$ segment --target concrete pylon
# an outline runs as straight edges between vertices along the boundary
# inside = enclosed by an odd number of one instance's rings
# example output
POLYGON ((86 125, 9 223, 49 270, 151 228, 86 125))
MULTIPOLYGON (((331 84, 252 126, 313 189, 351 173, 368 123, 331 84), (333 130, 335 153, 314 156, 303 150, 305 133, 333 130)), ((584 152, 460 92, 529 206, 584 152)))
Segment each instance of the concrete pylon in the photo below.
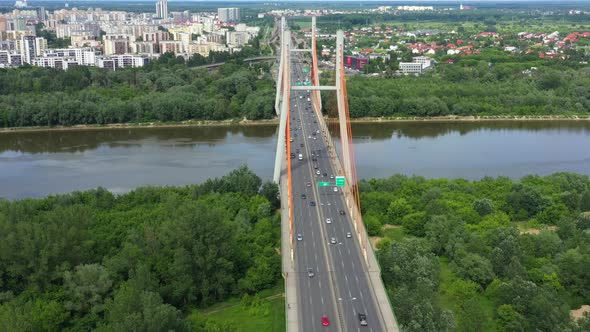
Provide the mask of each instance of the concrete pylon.
POLYGON ((290 43, 291 45, 290 31, 285 31, 282 35, 281 49, 282 65, 280 69, 282 71, 281 86, 282 87, 279 119, 280 119, 275 161, 275 166, 273 180, 275 183, 279 183, 281 172, 281 164, 285 161, 286 155, 285 156, 286 144, 286 130, 288 118, 289 97, 291 84, 290 83, 290 70, 289 66, 290 60, 290 43))
MULTIPOLYGON (((320 85, 319 78, 317 51, 316 36, 317 32, 316 27, 316 18, 314 15, 312 18, 312 45, 311 49, 312 55, 312 83, 315 87, 320 85)), ((321 91, 313 91, 313 98, 315 108, 319 116, 321 117, 321 110, 322 106, 321 97, 321 91)))
POLYGON ((338 30, 336 37, 336 64, 335 68, 336 88, 336 92, 338 111, 341 147, 342 147, 342 161, 346 178, 348 183, 352 184, 354 180, 352 169, 352 162, 349 145, 349 140, 350 134, 348 128, 347 118, 345 110, 347 101, 345 93, 344 58, 343 52, 344 48, 344 35, 342 30, 338 30))
POLYGON ((283 73, 284 63, 284 47, 283 43, 284 39, 285 17, 281 17, 281 23, 279 27, 280 31, 279 31, 281 42, 281 46, 279 62, 279 66, 278 75, 276 83, 275 111, 278 116, 280 113, 280 101, 282 98, 283 73))

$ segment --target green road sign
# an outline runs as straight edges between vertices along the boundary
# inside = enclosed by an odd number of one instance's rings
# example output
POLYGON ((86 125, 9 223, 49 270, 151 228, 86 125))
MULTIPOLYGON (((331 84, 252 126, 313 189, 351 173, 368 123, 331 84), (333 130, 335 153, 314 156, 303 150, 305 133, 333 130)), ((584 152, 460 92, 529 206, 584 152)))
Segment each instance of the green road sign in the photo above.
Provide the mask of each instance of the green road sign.
POLYGON ((309 72, 309 69, 305 68, 303 69, 303 73, 305 73, 309 72))
POLYGON ((345 177, 343 176, 336 176, 336 186, 345 186, 346 182, 345 177))
POLYGON ((321 187, 330 186, 330 182, 318 182, 318 186, 321 187))
POLYGON ((311 82, 310 81, 306 81, 304 84, 307 86, 311 85, 311 82))
POLYGON ((299 81, 297 81, 296 84, 297 86, 301 86, 303 84, 299 81))

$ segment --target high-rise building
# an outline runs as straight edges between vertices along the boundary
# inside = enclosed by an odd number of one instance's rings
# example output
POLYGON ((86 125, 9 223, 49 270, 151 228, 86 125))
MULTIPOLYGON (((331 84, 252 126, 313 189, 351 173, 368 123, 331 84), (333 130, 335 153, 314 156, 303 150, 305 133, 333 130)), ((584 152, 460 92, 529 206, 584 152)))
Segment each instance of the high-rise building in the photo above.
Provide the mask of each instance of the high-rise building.
POLYGON ((6 30, 13 31, 25 31, 26 29, 26 20, 23 18, 18 17, 20 18, 12 18, 7 20, 6 23, 6 30))
POLYGON ((42 56, 43 53, 46 48, 47 50, 47 41, 45 38, 41 37, 36 37, 35 40, 35 56, 37 57, 42 56))
POLYGON ((239 22, 240 18, 240 15, 239 8, 218 8, 218 18, 219 22, 226 23, 232 23, 239 22))
POLYGON ((36 48, 37 50, 36 43, 36 36, 32 36, 26 35, 28 36, 22 36, 21 41, 20 48, 21 52, 20 52, 23 58, 23 61, 30 64, 32 60, 36 57, 36 48))
POLYGON ((0 16, 0 32, 6 31, 7 29, 7 21, 5 17, 0 16))
POLYGON ((42 21, 47 20, 47 15, 46 11, 44 7, 37 7, 36 10, 37 14, 37 18, 42 21))
POLYGON ((158 0, 156 4, 156 15, 158 18, 167 19, 168 17, 168 7, 167 0, 158 0))

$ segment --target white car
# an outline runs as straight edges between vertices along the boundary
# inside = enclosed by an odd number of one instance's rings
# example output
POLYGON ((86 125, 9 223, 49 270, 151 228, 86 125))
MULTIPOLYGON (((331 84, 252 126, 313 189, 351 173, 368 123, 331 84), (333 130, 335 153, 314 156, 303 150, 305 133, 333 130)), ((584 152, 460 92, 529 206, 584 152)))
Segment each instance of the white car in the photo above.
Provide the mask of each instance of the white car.
POLYGON ((331 244, 336 244, 337 242, 335 238, 333 236, 330 241, 331 244))
POLYGON ((346 236, 347 238, 351 238, 352 236, 353 235, 349 232, 347 232, 346 236))
POLYGON ((298 241, 302 241, 302 234, 297 234, 297 239, 298 241))
POLYGON ((327 218, 326 221, 327 224, 331 224, 332 222, 330 218, 327 218))
POLYGON ((334 187, 333 190, 334 192, 338 192, 338 187, 334 187))
POLYGON ((318 169, 316 172, 316 175, 320 175, 320 171, 318 169))

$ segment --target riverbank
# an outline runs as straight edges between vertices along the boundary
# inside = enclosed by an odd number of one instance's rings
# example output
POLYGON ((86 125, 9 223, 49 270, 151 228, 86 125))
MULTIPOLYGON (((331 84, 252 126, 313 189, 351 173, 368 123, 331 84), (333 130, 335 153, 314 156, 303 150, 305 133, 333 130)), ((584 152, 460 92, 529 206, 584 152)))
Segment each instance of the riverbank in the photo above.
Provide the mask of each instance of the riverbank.
MULTIPOLYGON (((179 122, 156 122, 134 123, 124 123, 100 125, 83 125, 67 126, 45 127, 24 127, 0 128, 0 133, 23 132, 54 131, 119 129, 140 128, 163 128, 186 127, 237 126, 255 126, 278 125, 278 118, 264 120, 190 120, 179 122)), ((354 119, 351 120, 352 123, 399 122, 484 122, 507 121, 590 121, 590 115, 569 115, 565 116, 555 115, 523 116, 508 115, 504 116, 456 116, 434 117, 369 117, 354 119)))
POLYGON ((4 133, 19 132, 61 131, 71 131, 117 129, 142 128, 164 128, 187 127, 207 127, 218 126, 222 127, 227 126, 251 126, 278 125, 278 119, 270 119, 268 120, 258 120, 254 121, 248 120, 190 120, 179 122, 156 122, 134 123, 123 123, 99 125, 81 125, 67 126, 45 127, 24 127, 0 128, 0 134, 4 133))
POLYGON ((369 117, 354 119, 350 122, 357 123, 388 122, 469 122, 492 121, 590 121, 590 115, 547 115, 529 116, 507 115, 500 116, 454 116, 432 117, 369 117))

